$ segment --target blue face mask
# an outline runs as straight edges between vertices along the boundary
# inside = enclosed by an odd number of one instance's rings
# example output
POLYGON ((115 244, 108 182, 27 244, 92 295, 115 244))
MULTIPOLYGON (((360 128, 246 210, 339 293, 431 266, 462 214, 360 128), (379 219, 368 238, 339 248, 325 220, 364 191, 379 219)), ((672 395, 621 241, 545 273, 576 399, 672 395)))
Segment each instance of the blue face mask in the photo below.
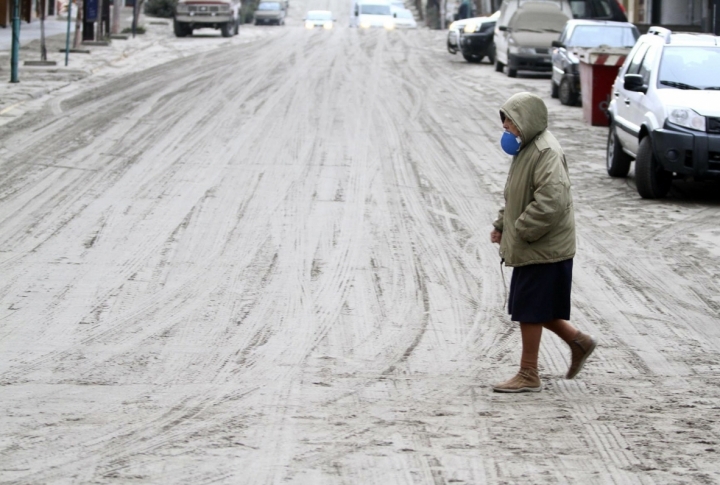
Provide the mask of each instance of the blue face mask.
POLYGON ((508 131, 504 131, 502 136, 500 142, 502 148, 507 154, 515 156, 519 152, 521 144, 521 139, 518 135, 517 137, 508 131))

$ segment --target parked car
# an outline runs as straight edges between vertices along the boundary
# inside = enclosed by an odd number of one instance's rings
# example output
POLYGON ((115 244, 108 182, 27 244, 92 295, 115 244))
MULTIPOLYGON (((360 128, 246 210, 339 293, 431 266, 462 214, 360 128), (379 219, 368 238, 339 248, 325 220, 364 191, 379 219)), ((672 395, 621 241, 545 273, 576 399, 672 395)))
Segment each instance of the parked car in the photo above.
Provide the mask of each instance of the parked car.
POLYGON ((254 21, 255 25, 266 24, 284 25, 286 12, 285 7, 285 2, 260 1, 254 13, 254 21))
POLYGON ((674 33, 662 27, 651 27, 646 35, 641 36, 621 67, 612 89, 612 99, 609 106, 610 125, 608 135, 606 158, 607 171, 610 176, 623 177, 628 174, 631 162, 635 160, 635 179, 638 192, 642 198, 659 198, 668 194, 673 178, 720 179, 720 78, 717 74, 717 68, 720 64, 720 37, 707 34, 674 33))
MULTIPOLYGON (((571 18, 619 21, 624 22, 628 21, 624 9, 618 0, 543 0, 556 5, 571 18)), ((500 9, 501 14, 498 20, 497 26, 507 26, 512 15, 528 1, 542 1, 540 0, 503 0, 500 9)))
POLYGON ((448 28, 448 34, 446 42, 448 52, 452 54, 456 54, 459 50, 459 45, 460 33, 464 28, 466 24, 472 21, 485 19, 488 17, 476 17, 465 19, 457 20, 451 23, 448 28))
POLYGON ((402 9, 393 7, 392 9, 395 22, 395 26, 400 29, 413 29, 417 28, 417 24, 413 14, 410 10, 402 8, 402 9))
POLYGON ((638 30, 632 23, 595 20, 583 20, 575 19, 567 22, 559 40, 552 42, 552 61, 551 94, 552 98, 558 98, 563 105, 577 105, 581 94, 578 50, 603 46, 613 48, 626 48, 630 50, 641 35, 638 30))
POLYGON ((332 11, 322 10, 313 10, 308 12, 303 20, 306 29, 312 29, 319 27, 328 30, 333 29, 335 20, 332 15, 332 11))
POLYGON ((534 1, 523 3, 513 14, 506 26, 496 26, 493 38, 495 46, 495 70, 501 73, 506 65, 508 77, 516 77, 518 70, 545 72, 552 72, 552 62, 550 52, 551 41, 558 39, 569 17, 568 12, 561 9, 561 4, 554 2, 534 1))
POLYGON ((480 62, 484 57, 488 57, 490 63, 493 64, 495 51, 493 40, 493 33, 496 21, 500 14, 498 11, 491 16, 472 19, 466 23, 460 32, 459 47, 464 59, 469 62, 480 62))
POLYGON ((230 37, 238 34, 240 22, 240 0, 179 0, 175 7, 173 26, 175 37, 183 37, 192 35, 194 29, 205 28, 220 29, 222 37, 230 37))

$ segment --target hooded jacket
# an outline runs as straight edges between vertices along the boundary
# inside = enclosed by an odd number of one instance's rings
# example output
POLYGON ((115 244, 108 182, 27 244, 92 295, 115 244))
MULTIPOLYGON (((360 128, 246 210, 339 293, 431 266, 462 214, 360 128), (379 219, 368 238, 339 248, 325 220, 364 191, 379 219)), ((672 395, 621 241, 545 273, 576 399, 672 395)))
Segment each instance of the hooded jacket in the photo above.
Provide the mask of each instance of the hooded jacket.
POLYGON ((518 93, 509 98, 500 110, 518 129, 522 140, 519 153, 513 157, 504 191, 505 204, 493 226, 502 233, 500 253, 507 266, 515 267, 533 264, 557 262, 573 258, 576 252, 574 214, 570 181, 565 156, 557 140, 547 129, 547 109, 542 99, 530 93, 518 93))

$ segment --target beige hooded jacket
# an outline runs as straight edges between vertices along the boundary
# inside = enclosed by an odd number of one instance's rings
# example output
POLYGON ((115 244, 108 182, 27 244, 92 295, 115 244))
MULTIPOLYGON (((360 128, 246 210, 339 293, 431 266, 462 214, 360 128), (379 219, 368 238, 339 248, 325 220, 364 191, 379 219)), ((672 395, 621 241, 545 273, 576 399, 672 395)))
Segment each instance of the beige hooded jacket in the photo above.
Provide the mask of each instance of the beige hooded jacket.
POLYGON ((547 129, 547 109, 541 98, 526 92, 513 95, 501 108, 501 112, 514 123, 520 133, 522 141, 520 152, 512 158, 504 193, 505 204, 493 226, 502 233, 500 252, 507 266, 515 267, 533 264, 558 262, 574 257, 576 248, 573 204, 568 170, 563 151, 557 140, 547 129))

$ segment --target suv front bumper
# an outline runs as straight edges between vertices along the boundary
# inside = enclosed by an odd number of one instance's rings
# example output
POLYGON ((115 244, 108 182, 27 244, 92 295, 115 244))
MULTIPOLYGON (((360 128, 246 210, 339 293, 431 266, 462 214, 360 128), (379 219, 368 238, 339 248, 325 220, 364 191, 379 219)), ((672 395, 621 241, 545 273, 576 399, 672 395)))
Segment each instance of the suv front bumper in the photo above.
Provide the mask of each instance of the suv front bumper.
POLYGON ((479 56, 484 56, 492 54, 490 50, 493 45, 493 32, 490 31, 485 33, 478 33, 462 34, 460 37, 460 46, 464 54, 479 56))
POLYGON ((518 70, 544 72, 552 72, 552 60, 550 55, 542 54, 529 54, 525 55, 513 54, 508 54, 508 68, 518 70))
POLYGON ((192 15, 184 13, 175 15, 175 20, 182 23, 203 24, 219 24, 233 21, 232 12, 224 13, 217 13, 213 12, 211 13, 195 13, 192 15))
POLYGON ((714 134, 683 129, 666 123, 664 127, 653 132, 652 142, 654 154, 665 170, 687 176, 691 176, 697 179, 720 178, 720 134, 714 134))

